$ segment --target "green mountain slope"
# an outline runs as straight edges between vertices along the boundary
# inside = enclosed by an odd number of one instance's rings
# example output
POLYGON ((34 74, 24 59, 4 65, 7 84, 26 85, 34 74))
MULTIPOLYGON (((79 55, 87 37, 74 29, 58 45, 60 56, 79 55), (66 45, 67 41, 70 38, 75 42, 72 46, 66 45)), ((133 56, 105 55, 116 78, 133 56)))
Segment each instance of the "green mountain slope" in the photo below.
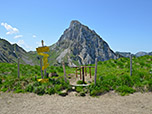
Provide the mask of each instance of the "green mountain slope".
POLYGON ((34 65, 38 63, 38 62, 37 58, 34 58, 36 54, 34 54, 30 52, 29 53, 27 52, 22 48, 16 44, 11 44, 7 41, 5 39, 1 39, 0 37, 0 62, 4 62, 11 63, 17 62, 17 58, 20 57, 20 62, 23 64, 27 64, 34 65))

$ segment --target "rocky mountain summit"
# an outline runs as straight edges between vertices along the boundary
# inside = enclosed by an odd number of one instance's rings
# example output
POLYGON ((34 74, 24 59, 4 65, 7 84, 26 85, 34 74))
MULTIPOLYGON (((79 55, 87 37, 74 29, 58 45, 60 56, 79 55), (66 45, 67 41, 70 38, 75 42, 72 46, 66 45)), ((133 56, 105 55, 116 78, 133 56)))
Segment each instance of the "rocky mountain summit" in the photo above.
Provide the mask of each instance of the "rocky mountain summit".
POLYGON ((99 59, 97 60, 99 61, 103 61, 111 59, 116 59, 117 57, 117 55, 113 52, 105 41, 93 30, 91 30, 86 26, 77 21, 72 21, 68 29, 66 29, 58 41, 58 42, 51 46, 50 47, 51 54, 50 55, 50 61, 54 56, 54 58, 57 63, 61 63, 63 61, 67 63, 68 65, 72 66, 78 64, 83 65, 87 64, 91 64, 95 63, 95 58, 99 59))

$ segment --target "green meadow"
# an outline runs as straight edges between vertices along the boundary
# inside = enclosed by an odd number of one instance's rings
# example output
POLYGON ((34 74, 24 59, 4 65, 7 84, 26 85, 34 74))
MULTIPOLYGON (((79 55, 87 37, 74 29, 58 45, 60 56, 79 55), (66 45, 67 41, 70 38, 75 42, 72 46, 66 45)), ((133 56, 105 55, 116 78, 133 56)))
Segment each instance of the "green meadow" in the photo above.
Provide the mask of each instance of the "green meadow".
MULTIPOLYGON (((44 79, 48 79, 48 81, 44 83, 36 81, 41 78, 40 66, 33 66, 20 64, 20 78, 18 78, 17 73, 17 64, 15 63, 0 63, 0 91, 7 92, 14 91, 12 92, 18 93, 22 92, 20 93, 30 92, 35 93, 39 95, 47 94, 51 95, 56 93, 60 95, 65 94, 61 91, 66 90, 66 95, 67 94, 72 91, 76 91, 79 95, 84 96, 88 94, 91 96, 96 96, 104 94, 110 91, 114 91, 118 93, 123 96, 126 95, 131 94, 135 92, 147 92, 152 91, 152 56, 151 56, 145 55, 147 56, 137 57, 133 57, 132 60, 132 76, 130 76, 130 62, 129 58, 120 58, 116 60, 111 59, 107 61, 102 62, 98 62, 97 71, 97 82, 95 86, 94 81, 90 82, 85 82, 89 84, 89 86, 85 87, 80 87, 82 86, 77 87, 73 90, 69 80, 71 78, 69 74, 75 74, 75 69, 70 67, 66 66, 67 82, 64 81, 64 75, 62 66, 50 66, 46 69, 48 73, 56 72, 59 76, 55 77, 46 77, 45 75, 44 79), (37 78, 34 77, 37 76, 37 78)), ((92 69, 92 78, 94 78, 94 69, 92 69)), ((89 65, 87 66, 96 66, 93 64, 89 65)), ((81 80, 76 83, 81 84, 81 80)), ((89 75, 89 70, 88 73, 89 75)))

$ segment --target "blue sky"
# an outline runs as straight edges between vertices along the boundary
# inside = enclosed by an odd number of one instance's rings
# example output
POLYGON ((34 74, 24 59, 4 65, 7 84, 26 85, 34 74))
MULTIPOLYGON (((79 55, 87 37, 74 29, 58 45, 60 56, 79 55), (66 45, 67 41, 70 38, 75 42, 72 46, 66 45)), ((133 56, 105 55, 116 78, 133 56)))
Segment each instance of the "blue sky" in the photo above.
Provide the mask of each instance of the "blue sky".
POLYGON ((77 20, 83 24, 88 26, 91 29, 96 31, 109 45, 112 50, 117 51, 123 51, 135 53, 139 51, 144 51, 148 52, 152 51, 152 0, 0 0, 0 37, 5 39, 12 43, 17 43, 21 46, 27 51, 34 50, 40 45, 40 41, 43 40, 47 46, 49 46, 58 41, 60 37, 63 33, 65 29, 69 27, 70 22, 73 20, 77 20))

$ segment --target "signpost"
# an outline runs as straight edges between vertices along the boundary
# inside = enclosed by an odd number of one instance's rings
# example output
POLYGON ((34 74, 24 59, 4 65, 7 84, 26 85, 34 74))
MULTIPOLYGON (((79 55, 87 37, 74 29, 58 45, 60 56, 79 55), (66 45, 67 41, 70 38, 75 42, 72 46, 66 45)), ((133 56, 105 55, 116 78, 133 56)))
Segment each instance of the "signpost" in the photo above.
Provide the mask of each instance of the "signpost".
POLYGON ((41 76, 43 80, 43 70, 45 73, 46 76, 46 69, 49 65, 48 60, 49 55, 44 52, 49 52, 49 47, 45 46, 44 47, 44 42, 42 39, 42 47, 36 48, 38 55, 41 55, 43 58, 44 59, 40 58, 41 75, 41 76), (43 62, 43 67, 42 64, 42 60, 43 62))

